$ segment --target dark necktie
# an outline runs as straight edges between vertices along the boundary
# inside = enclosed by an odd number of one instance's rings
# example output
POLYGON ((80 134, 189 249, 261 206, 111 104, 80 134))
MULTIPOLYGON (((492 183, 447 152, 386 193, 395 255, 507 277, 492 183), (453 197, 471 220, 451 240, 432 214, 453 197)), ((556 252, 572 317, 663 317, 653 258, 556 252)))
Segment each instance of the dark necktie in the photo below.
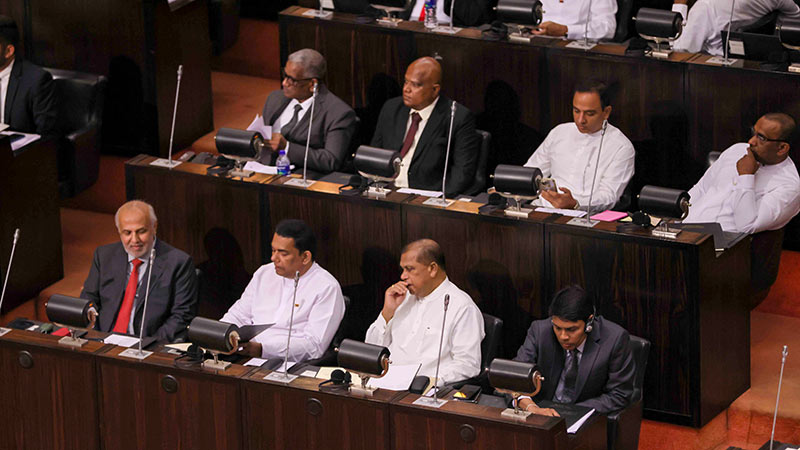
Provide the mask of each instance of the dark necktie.
POLYGON ((578 357, 577 350, 569 350, 567 356, 564 371, 565 371, 564 382, 564 391, 562 397, 562 401, 565 403, 573 403, 576 399, 575 386, 578 373, 578 357))
POLYGON ((302 109, 302 105, 298 104, 294 108, 294 114, 292 118, 289 122, 282 126, 280 133, 285 136, 289 132, 297 125, 299 114, 302 109))
POLYGON ((405 157, 405 156, 411 147, 414 141, 414 138, 417 132, 419 124, 421 120, 421 116, 416 112, 411 114, 411 119, 412 121, 410 126, 405 137, 401 150, 401 158, 405 157))
POLYGON ((131 272, 124 295, 122 304, 121 304, 113 331, 117 333, 127 333, 129 323, 138 283, 139 274, 138 269, 143 262, 141 259, 134 259, 132 262, 133 266, 131 272))

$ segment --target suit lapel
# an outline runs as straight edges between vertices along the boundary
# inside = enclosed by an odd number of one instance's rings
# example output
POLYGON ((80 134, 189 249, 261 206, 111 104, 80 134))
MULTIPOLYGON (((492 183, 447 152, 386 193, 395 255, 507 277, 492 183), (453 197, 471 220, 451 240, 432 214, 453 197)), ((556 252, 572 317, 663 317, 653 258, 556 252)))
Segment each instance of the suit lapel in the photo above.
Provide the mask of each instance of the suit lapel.
POLYGON ((413 155, 411 163, 413 165, 421 156, 430 145, 432 141, 436 138, 436 134, 443 121, 447 116, 447 104, 449 104, 448 100, 442 96, 440 96, 430 116, 420 137, 413 155))
POLYGON ((12 108, 18 89, 19 84, 22 74, 22 63, 15 58, 9 79, 4 108, 4 123, 9 124, 11 123, 11 116, 12 108))
POLYGON ((550 367, 542 367, 540 364, 540 369, 544 371, 545 380, 553 380, 546 384, 551 387, 550 391, 545 393, 546 400, 550 400, 554 398, 560 378, 561 373, 563 369, 565 360, 564 351, 551 329, 547 329, 548 333, 551 340, 551 344, 547 350, 551 353, 548 355, 542 355, 543 357, 538 359, 541 361, 552 361, 553 363, 548 365, 550 367))
POLYGON ((580 398, 580 394, 591 373, 599 352, 600 344, 599 345, 600 335, 599 326, 596 326, 592 333, 587 336, 582 355, 580 360, 578 374, 575 387, 576 399, 580 398))
MULTIPOLYGON (((289 135, 284 135, 288 140, 296 142, 304 142, 308 136, 308 129, 311 113, 311 109, 310 107, 289 133, 289 135)), ((310 106, 314 108, 315 122, 319 123, 320 118, 319 117, 320 112, 323 111, 323 106, 325 98, 326 88, 321 84, 315 101, 316 105, 310 106)))
MULTIPOLYGON (((292 99, 283 96, 277 107, 270 116, 269 121, 264 125, 270 125, 274 123, 278 118, 292 99)), ((264 117, 262 118, 265 120, 268 118, 264 117)), ((277 132, 277 130, 273 130, 273 132, 277 132)))
MULTIPOLYGON (((153 263, 152 271, 151 275, 145 272, 143 280, 141 284, 140 291, 137 292, 134 316, 138 316, 141 314, 144 304, 145 295, 147 294, 148 274, 150 279, 149 286, 149 292, 152 297, 154 286, 158 285, 158 281, 164 272, 166 256, 162 253, 165 251, 158 240, 156 247, 156 257, 153 263)), ((149 272, 150 268, 147 269, 149 272)))

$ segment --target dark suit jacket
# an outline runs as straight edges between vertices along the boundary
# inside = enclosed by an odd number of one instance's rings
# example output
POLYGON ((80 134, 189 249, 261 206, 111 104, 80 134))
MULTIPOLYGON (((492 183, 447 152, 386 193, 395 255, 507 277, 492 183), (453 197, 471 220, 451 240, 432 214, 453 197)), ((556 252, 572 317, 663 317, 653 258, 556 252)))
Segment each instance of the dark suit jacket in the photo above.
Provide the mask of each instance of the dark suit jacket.
MULTIPOLYGON (((619 326, 598 316, 593 325, 593 331, 588 334, 579 365, 576 389, 578 393, 576 404, 594 409, 605 414, 621 409, 628 405, 633 394, 633 386, 635 363, 630 349, 628 332, 619 326)), ((565 360, 565 352, 555 337, 550 319, 534 321, 529 329, 525 342, 519 350, 515 360, 535 363, 539 365, 545 379, 540 392, 533 400, 553 400, 565 360)))
MULTIPOLYGON (((156 255, 153 265, 150 283, 150 289, 144 335, 156 337, 160 341, 169 343, 185 336, 186 328, 196 314, 197 300, 197 280, 194 266, 189 255, 157 239, 155 247, 156 255)), ((90 271, 80 297, 94 301, 99 310, 99 315, 96 327, 99 331, 109 332, 113 329, 123 298, 128 278, 127 272, 128 256, 121 242, 97 247, 90 271)), ((137 290, 134 302, 134 327, 137 335, 141 324, 148 273, 145 273, 142 283, 137 290)))
MULTIPOLYGON (((451 100, 441 95, 418 141, 408 172, 409 186, 412 188, 441 191, 443 171, 445 163, 450 120, 451 100)), ((446 183, 446 195, 451 197, 461 193, 470 187, 473 182, 477 165, 480 141, 475 129, 474 115, 465 107, 458 103, 454 120, 452 144, 446 183)), ((382 108, 371 144, 375 147, 400 151, 406 132, 406 126, 411 109, 403 104, 402 96, 387 101, 382 108)))
MULTIPOLYGON (((314 109, 314 118, 312 126, 308 158, 308 168, 321 173, 330 173, 340 168, 347 154, 356 126, 356 117, 353 109, 329 91, 324 85, 320 83, 314 109)), ((292 164, 299 168, 303 166, 310 114, 310 109, 291 131, 282 134, 289 144, 288 156, 292 164)), ((282 89, 271 93, 265 103, 262 114, 265 125, 272 125, 292 100, 284 95, 282 89)), ((271 161, 261 161, 272 165, 277 157, 277 153, 271 155, 271 161)))
POLYGON ((29 62, 17 57, 15 61, 10 75, 4 108, 5 123, 9 125, 12 130, 43 135, 51 135, 56 132, 57 114, 54 84, 50 73, 29 62))

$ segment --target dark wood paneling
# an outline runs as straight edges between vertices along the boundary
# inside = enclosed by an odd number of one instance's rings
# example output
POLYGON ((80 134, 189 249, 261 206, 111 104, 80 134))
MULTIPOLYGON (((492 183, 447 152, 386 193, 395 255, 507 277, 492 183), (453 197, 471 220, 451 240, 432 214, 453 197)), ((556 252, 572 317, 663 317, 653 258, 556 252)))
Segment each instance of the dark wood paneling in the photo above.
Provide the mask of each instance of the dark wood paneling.
POLYGON ((161 353, 153 354, 141 363, 133 359, 116 356, 123 348, 116 348, 98 360, 100 396, 100 408, 103 419, 101 438, 103 448, 147 450, 155 448, 174 449, 242 449, 241 412, 242 408, 237 377, 244 375, 249 369, 242 366, 233 366, 224 372, 218 374, 213 371, 203 373, 202 369, 180 370, 172 367, 173 356, 161 353), (173 393, 166 392, 162 386, 162 380, 168 376, 174 377, 177 383, 177 390, 173 393))
POLYGON ((0 395, 3 400, 3 406, 0 410, 0 449, 99 449, 99 431, 96 386, 97 382, 92 353, 103 345, 93 341, 79 351, 59 350, 56 337, 18 331, 13 331, 0 340, 0 395), (32 362, 31 368, 24 368, 20 363, 20 355, 27 351, 32 362))
POLYGON ((252 449, 308 449, 377 450, 390 448, 389 401, 397 394, 391 391, 377 391, 374 397, 368 399, 342 394, 321 393, 317 387, 319 380, 311 378, 299 378, 287 386, 262 381, 266 371, 259 371, 242 384, 245 423, 246 447, 252 449))
POLYGON ((0 282, 5 282, 15 229, 20 228, 20 236, 9 275, 6 296, 3 302, 3 312, 7 312, 38 295, 40 291, 63 277, 62 243, 57 178, 57 151, 54 141, 37 141, 24 148, 16 157, 12 156, 8 138, 0 139, 0 227, 0 282))

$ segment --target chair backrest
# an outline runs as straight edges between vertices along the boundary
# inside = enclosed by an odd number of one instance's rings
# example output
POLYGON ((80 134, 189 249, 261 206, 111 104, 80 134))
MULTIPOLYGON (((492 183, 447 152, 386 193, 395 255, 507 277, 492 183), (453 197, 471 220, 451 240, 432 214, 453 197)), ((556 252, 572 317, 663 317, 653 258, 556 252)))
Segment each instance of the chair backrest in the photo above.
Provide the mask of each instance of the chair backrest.
POLYGON ((491 135, 489 132, 481 130, 475 130, 481 140, 476 171, 474 181, 465 194, 472 196, 478 194, 484 190, 486 186, 486 169, 488 157, 491 145, 491 135))
POLYGON ((630 345, 633 355, 635 366, 634 389, 632 403, 637 401, 642 398, 642 392, 648 357, 651 344, 649 341, 643 338, 632 335, 630 335, 630 345))
POLYGON ((622 42, 629 38, 632 21, 633 0, 617 0, 618 9, 615 16, 616 20, 616 29, 613 38, 613 42, 622 42))
POLYGON ((485 336, 481 343, 481 352, 482 356, 481 361, 481 371, 485 370, 497 355, 502 337, 502 331, 503 321, 497 317, 484 313, 483 314, 485 336))
POLYGON ((345 307, 345 315, 340 323, 334 336, 331 343, 331 349, 339 346, 344 338, 346 327, 344 326, 345 322, 345 317, 350 307, 350 298, 347 296, 343 296, 345 307))
POLYGON ((105 76, 58 69, 45 68, 53 76, 58 105, 58 130, 66 135, 92 125, 100 125, 107 81, 105 76))

